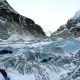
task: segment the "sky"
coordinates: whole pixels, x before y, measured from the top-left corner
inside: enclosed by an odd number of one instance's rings
[[[19,13],[22,15],[27,17],[30,18],[35,21],[35,23],[40,25],[46,33],[48,35],[49,35],[53,32],[57,30],[61,25],[66,24],[67,20],[71,18],[75,13],[76,11],[80,10],[80,0],[7,0],[9,3],[13,8],[14,9]]]

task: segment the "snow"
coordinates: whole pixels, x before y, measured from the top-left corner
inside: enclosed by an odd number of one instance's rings
[[[7,72],[8,76],[10,79],[11,80],[35,80],[35,78],[34,74],[26,75],[28,74],[24,75],[11,72]],[[0,80],[5,80],[1,73],[0,74]]]
[[[14,70],[15,71],[10,72],[12,71],[6,70],[9,78],[11,79],[9,80],[36,80],[36,78],[34,78],[39,76],[35,73],[27,75],[29,74],[27,74],[23,75]],[[41,67],[45,68],[46,72],[45,70],[44,75],[46,74],[45,78],[46,76],[46,79],[44,80],[48,80],[48,78],[49,76],[49,80],[59,80],[61,75],[66,73],[69,72],[61,68],[59,72],[57,70],[57,74],[55,71],[49,71],[51,70],[44,66]],[[0,80],[3,80],[3,77],[0,73]],[[45,72],[49,73],[48,74],[48,76],[47,78],[47,74]],[[55,68],[57,68],[56,66]],[[43,80],[42,78],[41,80]],[[36,76],[35,77],[35,75],[36,75]],[[37,78],[37,80],[38,80],[38,79]]]
[[[41,42],[32,44],[32,45],[29,46],[32,47],[39,47],[44,45],[48,45],[54,42],[42,42],[44,41]]]
[[[5,21],[3,19],[2,21],[0,16],[0,21],[2,24],[5,24]]]
[[[2,74],[0,72],[0,80],[4,80],[4,78]]]
[[[79,23],[76,25],[80,27],[80,23]]]
[[[13,72],[7,71],[8,77],[9,75],[10,80],[36,80],[35,75],[35,73],[31,74],[28,75],[28,74],[23,75],[18,73],[18,72],[13,71],[15,72]],[[49,77],[49,80],[60,80],[60,76],[67,73],[68,71],[69,70],[65,70],[61,68],[62,69],[58,68],[60,69],[59,73],[57,70],[57,74],[55,71],[50,71],[50,69],[46,68],[45,69],[46,71],[44,72],[47,72]],[[3,80],[3,76],[1,74],[0,77],[1,77],[0,80]],[[48,80],[48,78],[46,74],[46,79],[44,80]],[[41,66],[44,68],[46,66]],[[39,76],[37,75],[36,75],[37,77]],[[55,68],[57,68],[56,66]],[[41,80],[43,80],[42,78]],[[37,80],[38,80],[38,79],[37,78]]]
[[[16,32],[15,34],[11,34],[11,36],[6,40],[9,42],[13,41],[14,42],[19,40],[22,39],[26,41],[29,41],[35,38],[32,38],[32,36],[24,35],[18,35]]]
[[[11,80],[35,80],[35,76],[33,74],[29,75],[24,75],[11,73],[8,73],[8,75],[12,75],[10,77]]]

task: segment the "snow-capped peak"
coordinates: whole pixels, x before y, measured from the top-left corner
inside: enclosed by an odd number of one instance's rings
[[[76,19],[80,17],[80,10],[78,10],[72,18],[72,19]]]

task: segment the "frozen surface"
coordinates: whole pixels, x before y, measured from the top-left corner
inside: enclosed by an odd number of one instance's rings
[[[41,42],[6,42],[4,41],[0,43],[0,50],[4,49],[11,50],[14,52],[11,54],[0,55],[0,67],[5,69],[7,73],[11,80],[61,80],[63,77],[65,73],[65,77],[68,72],[73,71],[76,67],[76,66],[73,62],[72,64],[72,60],[76,60],[76,56],[74,59],[73,56],[74,58],[73,54],[74,56],[80,48],[80,40],[78,39],[79,40],[71,38],[70,39],[66,39],[57,41]],[[4,78],[0,73],[0,80],[4,80]],[[65,80],[67,80],[66,78]]]

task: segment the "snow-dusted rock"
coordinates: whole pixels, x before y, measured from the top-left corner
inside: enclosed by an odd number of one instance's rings
[[[68,20],[66,24],[61,26],[57,31],[52,33],[51,36],[52,39],[59,38],[65,38],[76,37],[76,38],[80,37],[79,33],[80,35],[80,11],[79,11],[77,12],[76,12],[74,16],[70,19]]]
[[[45,38],[46,36],[44,32],[41,27],[37,24],[35,24],[35,23],[32,19],[25,17],[21,15],[17,12],[10,6],[6,0],[0,0],[0,39],[5,40],[9,40],[7,39],[12,40],[13,40],[13,36],[14,38],[14,40],[22,39],[25,40],[32,40],[41,38]]]

